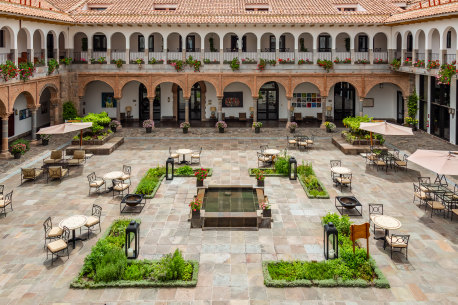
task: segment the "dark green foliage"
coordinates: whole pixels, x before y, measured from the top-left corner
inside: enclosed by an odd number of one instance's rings
[[[249,174],[252,176],[256,176],[256,174],[261,172],[261,170],[264,174],[264,176],[266,176],[273,175],[271,176],[280,175],[284,175],[282,174],[277,173],[275,169],[265,168],[261,169],[257,168],[252,168],[249,170]]]
[[[193,265],[187,262],[183,270],[182,276],[182,280],[185,281],[190,281],[192,278],[193,269]]]
[[[74,120],[77,116],[77,111],[74,105],[71,101],[68,101],[63,103],[63,119],[66,120]]]
[[[162,258],[159,265],[156,269],[154,273],[154,277],[158,280],[163,281],[167,281],[181,279],[186,265],[181,253],[179,249],[176,249],[173,255],[168,254]]]
[[[142,179],[138,185],[136,190],[135,193],[137,194],[150,195],[154,190],[159,183],[160,177],[164,175],[165,175],[165,167],[155,167],[157,168],[153,168],[149,169],[147,173]]]
[[[409,94],[408,101],[408,116],[412,118],[415,118],[418,110],[418,102],[419,98],[416,92],[415,87],[410,95]]]
[[[111,247],[99,261],[96,266],[96,270],[94,280],[96,282],[108,282],[117,280],[121,278],[127,265],[127,258],[124,252],[121,248],[115,247]]]
[[[348,215],[339,216],[338,214],[329,212],[323,217],[322,218],[322,224],[324,225],[330,222],[332,222],[335,226],[340,234],[345,236],[349,236],[350,234],[350,227],[352,223],[349,218]]]
[[[179,168],[175,169],[175,173],[173,174],[180,176],[194,176],[194,171],[191,166],[186,165]]]
[[[125,280],[131,280],[138,281],[143,279],[147,270],[141,265],[132,263],[126,267],[123,278]]]
[[[289,169],[289,160],[290,156],[286,155],[282,156],[280,156],[275,159],[275,169],[278,174],[288,175]]]
[[[316,176],[311,163],[309,162],[298,166],[298,177],[302,184],[307,190],[307,195],[312,198],[325,198],[329,196],[325,188],[320,182]]]
[[[10,145],[11,146],[15,145],[20,143],[25,145],[26,147],[26,151],[29,151],[30,149],[30,141],[22,138],[18,139],[17,139],[13,141]]]

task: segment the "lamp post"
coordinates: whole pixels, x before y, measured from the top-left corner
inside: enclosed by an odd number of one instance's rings
[[[166,162],[166,180],[173,180],[174,174],[174,159],[170,157],[169,157]]]
[[[324,253],[325,259],[333,259],[338,258],[338,232],[336,228],[332,222],[329,223],[324,225],[324,238],[323,242],[324,246]],[[331,249],[329,248],[332,247]]]
[[[289,162],[289,179],[292,180],[297,180],[297,162],[295,158],[296,157],[290,157]]]
[[[138,257],[139,253],[140,224],[133,220],[129,224],[126,229],[125,252],[126,255],[128,259],[135,259]],[[130,235],[133,234],[133,237]]]

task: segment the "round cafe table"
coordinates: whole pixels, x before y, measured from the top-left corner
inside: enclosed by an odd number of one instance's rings
[[[268,149],[264,150],[263,154],[266,155],[277,155],[281,152],[279,150],[275,149]]]
[[[179,163],[182,164],[189,164],[189,163],[185,158],[186,154],[191,154],[193,151],[189,149],[179,149],[175,151],[177,152],[175,153],[183,155],[183,160]]]
[[[113,171],[108,173],[103,176],[103,181],[104,179],[106,184],[107,183],[107,181],[113,182],[111,181],[119,179],[125,174],[121,171]],[[113,183],[111,186],[107,188],[106,193],[108,193],[112,191],[113,189]]]
[[[87,217],[83,215],[74,215],[76,216],[71,216],[67,218],[66,218],[59,223],[59,227],[62,229],[65,227],[72,231],[72,238],[68,240],[73,243],[73,250],[75,247],[76,240],[85,240],[80,237],[76,238],[75,234],[75,230],[84,226],[87,222]]]
[[[331,170],[333,173],[340,175],[349,174],[351,174],[351,169],[344,167],[336,166],[338,167],[332,167]]]
[[[376,238],[374,234],[374,239],[382,240],[387,236],[389,235],[389,230],[395,230],[401,228],[402,224],[399,220],[393,217],[385,215],[375,215],[371,218],[376,227],[377,226],[385,230],[385,235],[382,237]]]

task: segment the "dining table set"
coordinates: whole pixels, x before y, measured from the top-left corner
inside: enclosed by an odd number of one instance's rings
[[[456,185],[452,190],[446,182],[445,177],[441,178],[440,176],[435,182],[431,183],[430,181],[426,180],[421,181],[419,177],[419,183],[421,191],[422,191],[428,195],[429,200],[432,200],[441,202],[445,209],[444,218],[449,215],[452,211],[458,207],[458,189]]]

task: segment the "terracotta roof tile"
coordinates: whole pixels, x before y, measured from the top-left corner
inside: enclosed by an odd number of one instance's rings
[[[25,1],[17,0],[6,1],[0,0],[0,13],[16,14],[17,15],[56,20],[70,22],[75,21],[72,17],[65,13],[55,6],[45,1],[41,0],[29,0]],[[28,3],[26,4],[20,4],[22,3]]]
[[[407,10],[397,14],[393,15],[386,20],[387,23],[390,23],[403,21],[421,18],[425,18],[432,17],[445,14],[458,13],[458,1],[455,0],[451,2],[433,6],[429,6],[429,1],[421,2],[421,9],[420,7],[420,3],[415,4]]]

